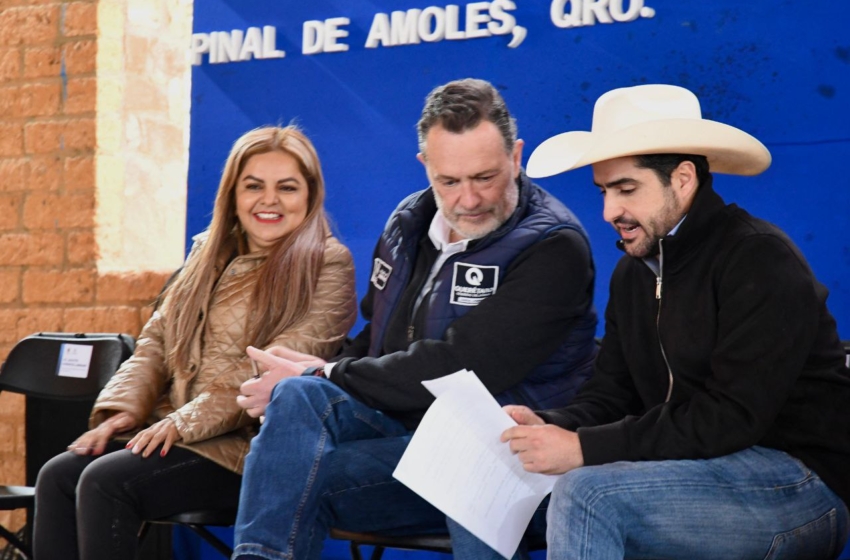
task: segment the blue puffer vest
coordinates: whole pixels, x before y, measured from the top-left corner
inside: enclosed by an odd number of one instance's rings
[[[419,305],[427,306],[427,321],[418,338],[441,339],[452,322],[474,309],[477,301],[494,293],[511,263],[526,249],[556,230],[567,228],[577,231],[587,240],[586,233],[575,215],[557,199],[530,181],[523,172],[517,209],[505,224],[476,243],[470,250],[453,255],[442,266],[435,278],[432,291]],[[380,357],[386,326],[409,281],[416,259],[419,241],[427,232],[437,208],[431,188],[410,195],[402,201],[387,223],[376,250],[371,281],[373,290],[373,310],[369,356]],[[595,310],[591,304],[582,320],[569,332],[561,345],[549,359],[532,370],[523,382],[496,396],[500,404],[523,404],[535,409],[555,408],[568,404],[584,381],[590,376],[596,351],[595,332],[597,321]]]

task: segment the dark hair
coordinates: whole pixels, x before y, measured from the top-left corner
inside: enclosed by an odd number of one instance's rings
[[[420,120],[417,124],[418,139],[420,152],[425,153],[425,149],[427,133],[434,125],[438,124],[450,132],[459,133],[475,128],[482,120],[492,122],[499,130],[503,138],[506,151],[511,152],[517,139],[517,128],[515,120],[511,116],[502,96],[489,82],[478,79],[467,78],[462,80],[453,81],[432,90],[427,96]]]
[[[708,162],[706,156],[687,154],[645,154],[635,156],[636,163],[637,167],[642,168],[650,169],[654,171],[664,186],[670,186],[672,173],[683,161],[691,161],[695,167],[699,185],[706,184],[711,177]]]

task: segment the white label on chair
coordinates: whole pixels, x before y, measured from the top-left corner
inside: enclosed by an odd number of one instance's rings
[[[64,343],[61,346],[57,375],[62,377],[85,378],[88,376],[89,368],[92,356],[93,346],[89,345]]]

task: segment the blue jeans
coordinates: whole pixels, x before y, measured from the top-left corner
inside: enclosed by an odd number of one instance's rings
[[[447,526],[451,538],[453,558],[464,560],[505,560],[502,556],[450,518],[446,518]],[[540,543],[545,541],[547,508],[550,498],[546,498],[536,510],[530,522],[523,539],[511,560],[528,560],[531,543]]]
[[[719,558],[788,559],[830,559],[839,555],[850,531],[847,507],[820,479],[798,460],[778,450],[755,447],[715,459],[645,462],[623,462],[577,469],[561,476],[552,493],[547,516],[548,559],[599,560],[631,558],[715,559]],[[449,522],[456,559],[502,558],[455,523]]]
[[[283,380],[276,386],[259,434],[252,442],[246,461],[235,533],[234,559],[303,560],[320,558],[322,544],[330,528],[396,534],[446,531],[444,515],[393,478],[392,474],[412,435],[401,423],[359,402],[328,380],[316,377],[295,377]]]

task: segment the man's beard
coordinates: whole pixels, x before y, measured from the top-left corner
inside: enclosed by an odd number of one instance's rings
[[[446,209],[442,198],[434,188],[433,191],[438,209],[442,214],[454,232],[464,239],[473,240],[482,238],[496,230],[511,216],[518,204],[519,189],[515,180],[511,180],[505,190],[504,195],[498,203],[474,209],[468,214],[479,214],[483,212],[489,214],[488,219],[478,224],[468,224],[463,222],[462,217],[464,212],[453,212]]]
[[[624,219],[615,220],[613,225],[619,227],[630,227],[637,226],[641,228],[644,234],[644,239],[640,239],[629,241],[622,240],[622,246],[628,255],[639,258],[651,258],[657,256],[660,250],[659,241],[667,235],[682,219],[681,205],[672,193],[665,194],[665,205],[658,214],[648,219],[645,225],[636,220]]]

